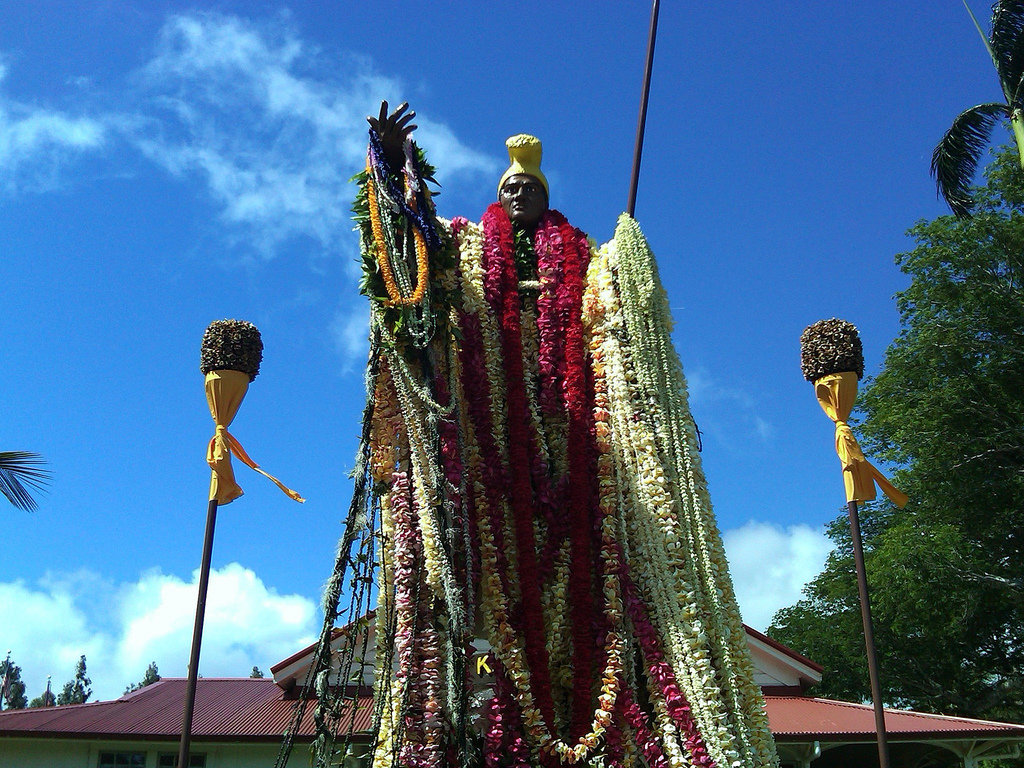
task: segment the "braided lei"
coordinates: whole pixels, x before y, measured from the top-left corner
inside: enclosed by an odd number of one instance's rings
[[[353,592],[378,590],[373,644],[362,637],[364,665],[373,659],[374,713],[370,747],[374,768],[590,764],[612,768],[778,765],[700,465],[681,367],[670,342],[671,318],[650,251],[635,221],[623,214],[613,240],[598,251],[556,211],[547,211],[535,230],[536,280],[523,279],[523,241],[498,203],[487,209],[480,224],[438,221],[420,178],[430,175],[416,151],[407,146],[403,183],[390,176],[373,139],[357,215],[362,226],[366,292],[372,297],[369,396],[359,471],[368,489],[352,509],[344,541],[374,541],[372,557],[349,558],[334,570],[351,573]],[[325,713],[319,702],[316,764],[327,766],[348,744],[338,734],[345,715]],[[334,693],[319,687],[328,702],[352,699],[342,669]],[[480,636],[491,648],[481,667],[472,642]],[[330,644],[340,591],[323,630]]]

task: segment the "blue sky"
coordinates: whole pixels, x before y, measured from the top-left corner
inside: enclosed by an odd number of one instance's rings
[[[212,431],[198,368],[199,341],[208,322],[228,316],[254,321],[264,333],[265,361],[232,430],[256,461],[309,499],[297,506],[264,479],[239,466],[245,497],[220,510],[201,673],[239,676],[287,657],[318,631],[317,605],[346,509],[361,406],[367,309],[357,290],[357,243],[349,220],[350,178],[364,162],[365,117],[381,99],[410,101],[419,114],[417,138],[439,170],[441,214],[476,217],[494,197],[507,135],[526,131],[542,137],[553,204],[600,242],[608,239],[627,196],[649,10],[647,3],[590,2],[584,15],[560,3],[315,3],[41,2],[6,7],[0,35],[1,447],[42,452],[56,478],[34,515],[1,508],[0,645],[21,666],[32,696],[71,677],[77,656],[86,653],[97,696],[114,698],[155,659],[165,676],[185,675],[208,487],[205,447]],[[810,322],[838,315],[860,326],[870,374],[899,329],[893,294],[907,285],[892,257],[911,246],[904,233],[915,221],[944,213],[928,173],[930,151],[959,110],[1000,96],[988,57],[960,1],[741,3],[731,5],[663,3],[637,215],[657,255],[676,319],[675,340],[690,382],[694,414],[704,436],[704,461],[746,620],[761,629],[820,567],[829,548],[821,532],[845,502],[830,426],[798,371],[799,334]]]

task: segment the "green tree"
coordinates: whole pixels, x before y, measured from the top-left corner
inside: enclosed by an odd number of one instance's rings
[[[76,665],[74,678],[64,684],[62,691],[57,697],[56,702],[59,707],[70,704],[79,704],[87,702],[92,693],[91,682],[86,670],[86,656],[82,655]]]
[[[130,693],[150,685],[160,680],[161,678],[158,671],[158,666],[154,660],[148,666],[141,681],[127,686],[125,690],[125,694]]]
[[[251,670],[250,677],[251,678],[261,679],[265,677],[264,673],[259,667],[254,665]]]
[[[26,687],[21,678],[21,668],[9,660],[9,654],[6,659],[0,662],[0,683],[3,687],[2,706],[6,709],[23,709],[27,706]]]
[[[916,225],[911,231],[918,247],[896,258],[912,284],[897,297],[903,330],[886,352],[883,370],[868,384],[861,399],[861,442],[867,453],[898,467],[894,481],[912,499],[903,511],[881,502],[864,506],[862,522],[885,701],[925,710],[1016,721],[1024,719],[1024,574],[1024,180],[1012,149],[1003,149],[987,171],[987,186],[975,191],[979,209],[970,220],[946,216]],[[828,530],[837,547],[822,573],[807,586],[802,601],[776,614],[768,634],[825,665],[823,694],[861,700],[869,695],[848,526],[843,515]]]
[[[46,463],[38,454],[22,451],[0,451],[0,492],[14,506],[25,511],[35,511],[37,504],[29,489],[43,490],[51,478],[50,473],[41,467]]]
[[[987,48],[997,73],[1005,101],[975,105],[958,116],[934,150],[931,167],[940,194],[958,217],[969,216],[974,204],[970,190],[980,158],[987,146],[993,126],[1002,119],[1008,119],[1014,134],[1022,167],[1024,167],[1024,3],[1020,0],[997,0],[992,7],[991,33],[987,38],[965,0],[965,5]]]

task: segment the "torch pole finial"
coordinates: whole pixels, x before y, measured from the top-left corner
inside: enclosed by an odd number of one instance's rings
[[[801,368],[805,378],[809,381],[813,382],[827,375],[846,372],[854,372],[858,379],[863,378],[864,364],[863,349],[857,328],[849,322],[836,318],[819,321],[807,327],[800,336],[801,350]]]

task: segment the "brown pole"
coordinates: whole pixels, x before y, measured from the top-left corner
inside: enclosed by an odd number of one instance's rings
[[[216,499],[211,499],[209,503],[204,540],[196,613],[188,673],[187,689],[184,707],[182,731],[177,765],[181,768],[187,768],[189,764],[190,746],[192,731],[192,725],[197,684],[199,660],[212,555],[213,541],[218,503]]]
[[[889,768],[889,757],[880,682],[865,566],[857,505],[857,501],[848,501],[848,512],[858,585],[868,665],[869,677],[874,709],[880,768]]]
[[[645,128],[651,76],[652,71],[660,1],[653,0],[644,78],[636,138],[630,189],[627,210],[630,217],[634,217]]]

